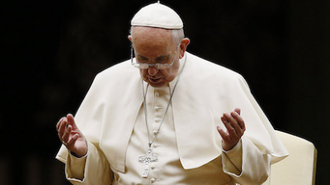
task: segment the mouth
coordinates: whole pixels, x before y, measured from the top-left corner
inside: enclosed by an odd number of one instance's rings
[[[148,78],[148,81],[152,83],[156,84],[161,82],[162,78]]]

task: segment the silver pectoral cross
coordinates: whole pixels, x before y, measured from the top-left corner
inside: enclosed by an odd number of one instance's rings
[[[158,160],[158,156],[156,156],[156,155],[152,153],[152,149],[150,148],[149,147],[146,153],[146,154],[139,156],[139,161],[140,163],[144,163],[144,169],[142,175],[142,177],[146,178],[147,176],[148,178],[148,175],[150,167],[150,163],[155,162],[159,161]]]

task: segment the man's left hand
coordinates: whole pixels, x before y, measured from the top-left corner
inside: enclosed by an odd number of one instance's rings
[[[222,142],[223,146],[223,150],[227,151],[230,150],[239,142],[245,131],[246,130],[244,121],[240,115],[241,110],[237,107],[234,111],[229,114],[225,112],[221,118],[221,119],[227,130],[227,132],[222,129],[218,126],[217,129],[223,140]]]

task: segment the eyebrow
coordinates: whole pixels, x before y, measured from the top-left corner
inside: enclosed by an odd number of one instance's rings
[[[168,60],[170,56],[170,54],[166,55],[162,55],[154,59],[156,62],[163,61],[164,60]],[[149,61],[149,58],[146,57],[142,55],[136,55],[142,60]]]

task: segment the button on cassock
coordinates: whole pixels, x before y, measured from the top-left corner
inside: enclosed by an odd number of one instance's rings
[[[162,107],[158,105],[153,108],[157,111],[161,109],[162,109]]]
[[[155,117],[155,122],[158,123],[161,121],[161,118],[157,117]]]
[[[153,183],[157,180],[155,178],[151,178],[150,182]]]

